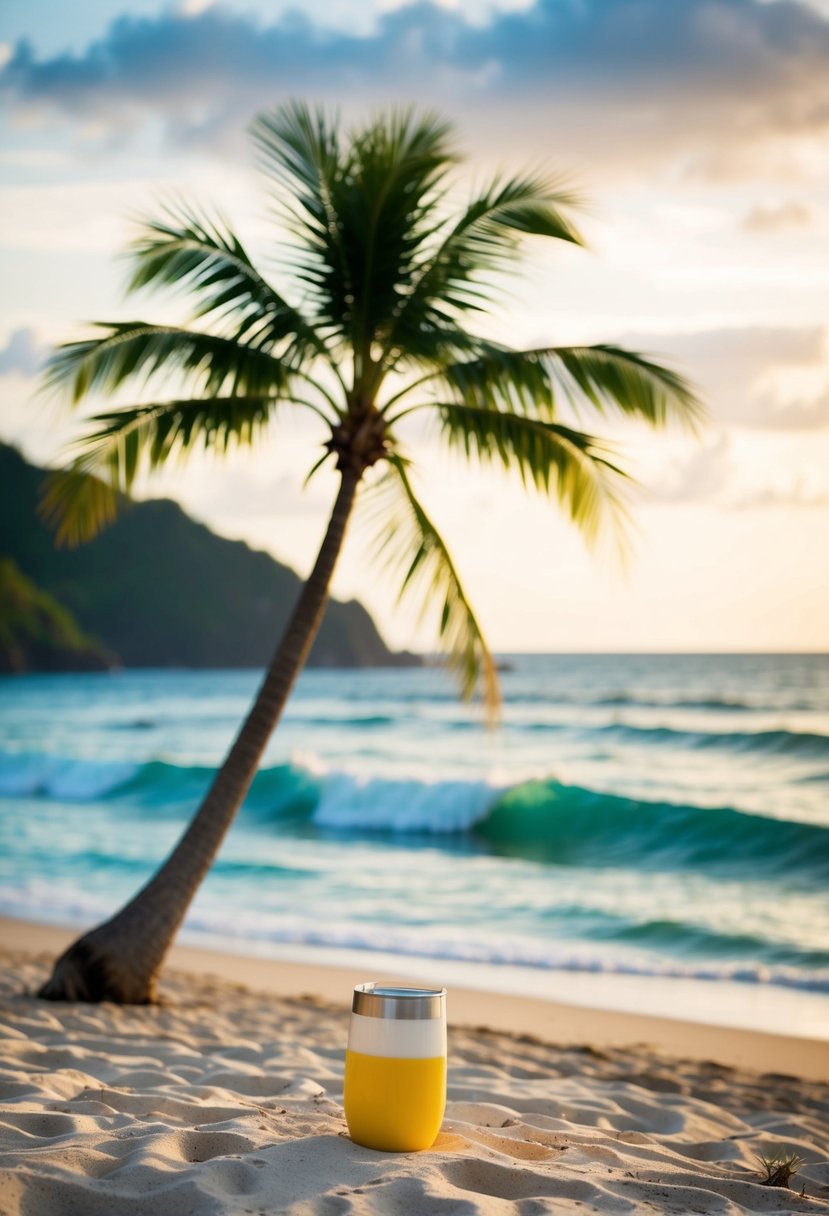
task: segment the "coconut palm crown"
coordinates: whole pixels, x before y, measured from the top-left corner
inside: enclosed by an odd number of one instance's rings
[[[144,226],[132,249],[132,288],[163,287],[184,289],[195,301],[194,320],[188,328],[137,321],[96,324],[92,336],[57,349],[47,369],[47,384],[70,389],[74,401],[136,385],[153,400],[96,413],[67,470],[52,477],[43,504],[62,542],[81,542],[111,520],[139,474],[202,446],[220,451],[251,442],[293,410],[312,411],[325,427],[325,442],[314,469],[331,460],[339,476],[337,496],[320,551],[250,710],[194,818],[161,868],[123,909],[68,948],[40,993],[52,999],[151,1001],[165,954],[250,785],[322,618],[333,572],[361,484],[370,484],[380,523],[380,560],[395,567],[406,595],[418,589],[436,614],[439,639],[467,697],[479,690],[491,709],[499,701],[496,668],[449,551],[416,492],[401,435],[414,412],[433,417],[447,446],[471,461],[517,471],[526,485],[554,498],[589,539],[620,506],[625,477],[607,443],[561,420],[561,402],[568,400],[602,415],[616,410],[658,427],[672,418],[693,421],[700,407],[687,383],[674,372],[636,353],[609,344],[517,350],[476,335],[475,320],[495,303],[500,272],[515,269],[525,237],[583,243],[568,214],[578,200],[558,183],[534,174],[495,177],[457,210],[451,178],[457,160],[450,126],[436,115],[402,111],[381,115],[346,135],[337,118],[295,102],[258,117],[251,130],[276,208],[285,291],[260,272],[229,225],[180,204]],[[159,399],[171,372],[183,391]]]

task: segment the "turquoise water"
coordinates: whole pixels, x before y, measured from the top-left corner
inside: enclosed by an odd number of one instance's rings
[[[763,990],[829,995],[829,656],[592,656],[516,656],[503,676],[504,724],[493,735],[438,670],[305,672],[245,806],[187,920],[188,936],[266,953],[284,948],[370,951],[553,975],[662,976]],[[81,925],[108,913],[148,877],[190,816],[256,687],[255,673],[166,671],[11,678],[0,682],[0,912],[43,921]]]

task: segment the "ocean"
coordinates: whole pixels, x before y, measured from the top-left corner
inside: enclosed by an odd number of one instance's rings
[[[187,918],[182,940],[250,954],[351,963],[367,978],[386,965],[438,980],[829,1038],[829,655],[521,655],[505,657],[503,720],[497,732],[487,728],[477,707],[459,702],[446,672],[435,668],[304,672],[252,790]],[[180,833],[233,736],[259,681],[254,671],[165,671],[11,677],[0,681],[0,912],[11,917],[82,927],[110,913],[147,878]]]

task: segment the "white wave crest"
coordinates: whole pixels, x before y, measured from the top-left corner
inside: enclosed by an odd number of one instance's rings
[[[12,797],[45,796],[68,802],[94,799],[110,792],[134,778],[140,766],[127,762],[102,762],[40,754],[20,753],[16,755],[5,755],[0,770],[0,796]]]
[[[313,816],[318,825],[336,829],[362,829],[399,832],[452,833],[463,831],[485,818],[506,788],[487,782],[368,779],[336,771],[325,778],[320,799]]]

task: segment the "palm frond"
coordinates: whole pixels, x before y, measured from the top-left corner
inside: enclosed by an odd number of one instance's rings
[[[324,227],[330,218],[326,213],[326,195],[342,158],[339,115],[331,115],[322,107],[312,107],[296,99],[257,116],[249,129],[259,153],[259,163],[262,170],[295,197],[297,205],[307,211],[313,222]]]
[[[58,545],[74,546],[93,537],[114,519],[125,502],[140,469],[153,470],[165,464],[174,453],[186,454],[198,445],[224,452],[232,445],[251,444],[270,419],[275,402],[269,397],[234,397],[187,399],[124,408],[96,415],[89,420],[94,429],[74,444],[77,454],[67,469],[54,471],[47,479],[40,503],[40,514],[55,531]]]
[[[584,240],[563,209],[580,207],[582,201],[579,195],[558,182],[542,176],[520,175],[505,179],[499,176],[471,202],[454,226],[441,251],[445,254],[451,251],[455,256],[465,248],[465,252],[499,260],[513,250],[515,236],[536,235],[582,245]]]
[[[348,331],[354,308],[354,271],[343,236],[344,225],[337,209],[336,195],[338,184],[350,172],[351,152],[342,150],[338,117],[329,117],[323,108],[312,108],[297,100],[257,116],[250,128],[261,170],[277,185],[277,212],[295,239],[294,276],[310,292],[314,323],[342,336]]]
[[[533,353],[548,367],[551,376],[560,384],[576,408],[584,398],[602,414],[617,410],[626,415],[638,417],[654,426],[662,426],[671,421],[677,421],[693,429],[704,418],[704,409],[694,389],[686,379],[674,370],[643,355],[614,345],[598,344],[587,346],[566,346],[550,347]]]
[[[113,523],[125,502],[114,486],[90,474],[79,465],[72,465],[65,469],[56,470],[48,475],[41,490],[38,508],[39,515],[53,532],[57,547],[73,548],[92,539],[100,532]]]
[[[496,178],[470,202],[458,220],[441,233],[434,247],[426,251],[416,270],[411,290],[399,302],[386,343],[387,354],[395,348],[418,353],[418,336],[444,324],[447,317],[483,311],[492,300],[495,290],[491,272],[514,270],[518,264],[516,253],[521,240],[530,234],[582,245],[583,239],[565,212],[581,203],[577,195],[554,181],[540,177],[520,176],[507,179]]]
[[[444,368],[462,362],[470,362],[479,358],[485,345],[481,338],[467,330],[450,312],[435,305],[419,328],[413,345],[393,343],[384,365],[384,371],[406,376],[413,373],[419,381],[425,371],[438,372]]]
[[[450,396],[455,402],[518,413],[544,420],[555,420],[560,413],[559,398],[566,398],[578,414],[585,402],[604,415],[614,409],[659,427],[675,420],[694,430],[705,414],[693,387],[677,372],[640,354],[614,346],[548,347],[520,351],[482,340],[470,339],[460,358],[440,358],[442,347],[434,351],[433,371],[408,384],[390,399],[389,405],[396,405],[414,390],[426,388]],[[410,411],[405,407],[393,416],[397,418]]]
[[[70,390],[72,402],[77,403],[89,392],[112,393],[134,377],[149,381],[156,375],[177,371],[187,374],[200,393],[238,395],[284,395],[291,381],[292,367],[264,351],[222,336],[170,326],[153,325],[140,321],[93,324],[103,335],[70,343],[57,348],[46,367],[45,384],[49,388]]]
[[[623,540],[626,517],[625,491],[630,479],[611,459],[612,450],[596,437],[560,424],[483,406],[443,402],[435,405],[444,435],[450,447],[483,464],[500,464],[507,470],[517,470],[524,485],[556,498],[588,541],[594,541],[605,524],[612,524],[619,539]]]
[[[503,409],[536,417],[551,419],[555,416],[555,400],[553,382],[547,363],[537,352],[516,350],[479,340],[464,358],[439,363],[429,383],[432,388],[447,390],[458,404],[478,405],[484,408]]]
[[[457,676],[463,696],[470,699],[480,687],[488,714],[494,721],[500,704],[500,690],[495,663],[446,545],[412,488],[405,459],[396,454],[389,457],[390,471],[375,488],[376,513],[381,527],[376,547],[377,555],[392,572],[402,577],[399,600],[419,588],[423,591],[421,617],[434,609],[438,610],[438,639],[448,658],[450,668]]]
[[[398,110],[377,119],[352,135],[345,150],[341,145],[337,120],[297,102],[257,118],[252,129],[263,169],[277,182],[280,213],[287,216],[295,243],[293,270],[310,292],[317,321],[350,341],[358,364],[367,364],[402,296],[411,289],[422,244],[435,229],[434,213],[440,199],[440,182],[456,159],[449,144],[449,125],[434,114],[417,115],[412,109]]]
[[[356,338],[368,360],[374,343],[381,341],[401,297],[411,289],[420,248],[432,230],[433,217],[440,198],[439,186],[455,159],[448,146],[449,125],[432,112],[418,117],[412,109],[395,111],[389,120],[378,119],[353,140],[354,157],[353,182],[339,192],[338,211],[349,220],[353,250]]]
[[[300,310],[289,303],[258,271],[238,237],[227,224],[200,214],[195,208],[182,204],[168,207],[162,218],[147,221],[128,251],[135,266],[129,285],[130,290],[159,285],[178,288],[194,295],[198,302],[195,316],[231,321],[230,336],[264,350],[278,352],[285,363],[298,364],[315,355],[330,356],[322,337]]]
[[[559,412],[557,397],[567,398],[577,412],[586,402],[603,414],[615,410],[659,427],[675,420],[693,429],[705,415],[693,386],[675,370],[634,351],[610,345],[551,347],[517,350],[480,340],[471,341],[460,359],[440,360],[440,350],[436,351],[433,373],[420,381],[448,391],[459,404],[468,403],[554,420]],[[395,399],[403,398],[409,390],[404,389]]]

